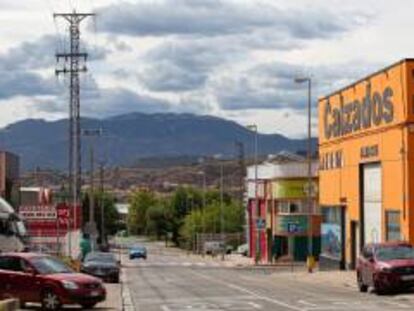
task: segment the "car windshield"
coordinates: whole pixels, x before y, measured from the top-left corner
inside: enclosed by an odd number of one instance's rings
[[[145,251],[145,248],[141,246],[133,246],[132,249],[134,251]]]
[[[414,248],[413,248],[409,246],[394,246],[390,247],[386,247],[380,248],[377,251],[376,255],[379,260],[386,261],[400,259],[414,259]]]
[[[51,257],[36,257],[30,260],[32,264],[40,274],[48,274],[69,273],[73,273],[73,270],[71,269],[65,264],[61,261],[55,258]]]
[[[114,254],[106,253],[91,253],[87,255],[84,261],[87,262],[93,261],[96,262],[114,262],[116,261],[113,255]]]

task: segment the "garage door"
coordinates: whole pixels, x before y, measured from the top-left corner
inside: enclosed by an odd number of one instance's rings
[[[364,221],[364,231],[365,243],[371,243],[380,242],[382,239],[382,193],[381,172],[381,168],[380,164],[367,164],[363,166],[363,199]]]

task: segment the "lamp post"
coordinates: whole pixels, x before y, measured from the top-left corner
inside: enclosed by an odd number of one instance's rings
[[[251,125],[247,126],[248,129],[254,132],[254,159],[255,171],[254,175],[255,193],[255,200],[256,220],[256,232],[257,230],[256,239],[256,246],[255,263],[257,264],[261,256],[260,234],[260,228],[257,228],[257,220],[260,218],[261,214],[259,206],[258,195],[258,128],[256,124]]]
[[[102,129],[82,129],[82,135],[86,137],[91,137],[90,146],[90,183],[89,206],[89,221],[86,225],[86,230],[88,234],[89,232],[90,237],[91,245],[92,250],[96,250],[97,227],[95,220],[95,213],[94,190],[94,143],[93,139],[102,135]]]
[[[217,154],[213,157],[220,162],[220,167],[220,239],[222,250],[222,256],[221,258],[224,262],[225,258],[225,254],[227,246],[226,245],[225,237],[224,210],[224,171],[223,158],[222,160],[223,155],[221,154]]]
[[[202,176],[202,208],[201,212],[202,214],[201,233],[202,231],[201,237],[198,242],[201,242],[201,247],[199,244],[199,248],[201,251],[202,257],[204,257],[204,245],[205,239],[204,241],[205,235],[205,218],[206,198],[206,170],[205,165],[203,165],[203,169],[198,172],[198,174]],[[199,160],[200,163],[204,164],[204,157]]]
[[[307,262],[308,272],[312,273],[313,268],[314,264],[313,249],[313,241],[312,230],[313,232],[312,217],[313,212],[312,209],[312,190],[311,192],[312,176],[311,163],[312,159],[311,150],[311,83],[311,77],[299,77],[295,78],[295,82],[300,84],[307,83],[308,89],[308,121],[307,136],[308,134],[307,145],[308,183],[307,188],[307,194],[308,216],[308,251]]]
[[[224,230],[224,203],[224,176],[224,170],[223,163],[224,162],[220,161],[220,222],[221,242],[223,243],[222,248],[222,260],[226,259],[225,258],[225,254],[227,246],[226,245]]]

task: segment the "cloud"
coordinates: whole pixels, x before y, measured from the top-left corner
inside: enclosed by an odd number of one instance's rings
[[[4,53],[0,55],[0,68],[4,70],[27,70],[46,69],[55,66],[56,62],[55,54],[60,48],[63,52],[63,43],[56,35],[45,35],[37,39],[29,41],[25,41],[11,48]],[[109,51],[105,48],[89,44],[82,43],[81,44],[81,51],[91,51],[89,60],[95,61],[104,59]]]
[[[58,89],[56,85],[53,80],[43,78],[39,75],[35,73],[26,72],[18,71],[9,71],[0,75],[0,100],[11,98],[15,96],[38,96],[55,95],[58,93]]]
[[[147,52],[143,60],[144,66],[143,70],[139,75],[140,80],[146,87],[152,91],[172,91],[177,92],[194,90],[203,86],[210,73],[222,64],[231,60],[236,61],[240,56],[241,50],[235,45],[213,44],[207,40],[176,40],[161,44]]]
[[[210,89],[213,89],[217,102],[222,109],[227,110],[260,109],[275,109],[288,108],[296,110],[304,110],[307,102],[307,94],[304,90],[304,86],[298,85],[294,82],[294,78],[300,76],[308,76],[312,77],[313,94],[326,94],[334,90],[344,86],[372,71],[378,65],[367,63],[362,66],[356,61],[351,63],[314,66],[306,67],[296,64],[275,62],[257,65],[245,71],[232,75],[223,75],[211,81]],[[318,100],[313,97],[313,101]]]
[[[170,111],[171,106],[170,103],[164,100],[140,94],[124,88],[114,88],[100,89],[96,88],[83,93],[81,97],[81,114],[85,116],[101,118],[105,117],[118,115],[136,111],[148,113]],[[39,111],[51,114],[55,114],[59,115],[67,113],[68,105],[67,100],[63,98],[60,98],[55,100],[38,101],[38,107]]]
[[[100,25],[100,31],[136,36],[194,35],[199,36],[219,36],[233,34],[241,34],[258,29],[272,28],[276,31],[288,33],[290,36],[302,39],[325,38],[346,31],[354,26],[360,19],[355,16],[343,16],[336,12],[327,10],[323,7],[312,8],[308,6],[306,8],[285,10],[269,5],[260,5],[238,1],[202,0],[160,0],[158,1],[141,1],[136,3],[124,2],[111,5],[100,9],[97,13],[101,16]]]

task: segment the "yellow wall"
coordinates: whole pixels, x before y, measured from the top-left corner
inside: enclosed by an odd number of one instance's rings
[[[383,211],[392,209],[401,211],[401,229],[403,237],[414,243],[414,232],[412,228],[414,224],[414,208],[413,203],[408,203],[413,200],[414,188],[414,164],[414,126],[412,132],[407,122],[414,122],[414,81],[412,73],[414,66],[414,61],[403,61],[363,80],[358,83],[328,97],[319,100],[319,151],[322,164],[325,156],[341,151],[343,160],[339,167],[323,169],[323,164],[319,176],[320,205],[346,205],[346,256],[349,262],[350,250],[350,220],[359,220],[359,165],[363,163],[380,161],[382,168],[382,189]],[[371,93],[383,94],[384,88],[392,88],[392,95],[387,98],[393,105],[393,120],[389,122],[383,121],[379,124],[373,124],[368,128],[354,128],[343,135],[326,137],[325,119],[331,125],[334,121],[331,114],[325,117],[327,103],[329,102],[332,110],[341,106],[340,96],[344,97],[342,102],[346,104],[357,100],[361,102],[366,95],[366,86],[370,81],[371,87]],[[361,157],[361,148],[378,145],[378,156]],[[385,239],[385,214],[383,214],[383,239]],[[351,119],[356,117],[350,114]],[[406,85],[412,85],[409,89]]]

